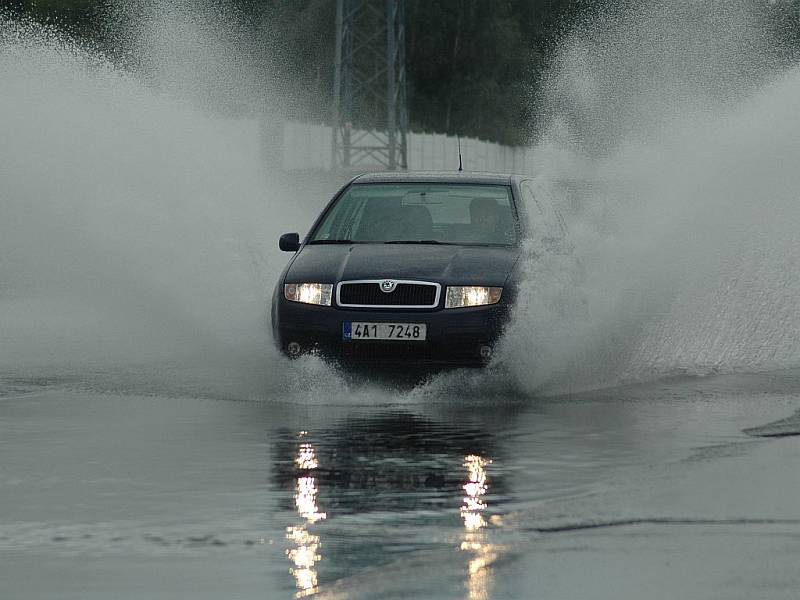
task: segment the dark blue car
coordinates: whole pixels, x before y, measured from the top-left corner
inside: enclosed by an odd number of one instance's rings
[[[465,173],[402,172],[358,175],[333,197],[302,242],[296,233],[281,235],[280,249],[295,253],[280,277],[274,293],[271,315],[274,338],[281,351],[292,357],[312,351],[345,362],[479,366],[488,361],[506,323],[517,292],[523,240],[534,235],[560,246],[565,232],[560,216],[536,194],[532,180],[516,175]]]

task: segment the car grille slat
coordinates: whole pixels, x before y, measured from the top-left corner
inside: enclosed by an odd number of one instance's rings
[[[399,306],[429,308],[435,306],[437,299],[438,285],[431,283],[410,283],[398,282],[395,290],[389,293],[383,292],[380,288],[380,282],[342,282],[339,289],[339,304],[346,306],[350,305],[357,306]]]

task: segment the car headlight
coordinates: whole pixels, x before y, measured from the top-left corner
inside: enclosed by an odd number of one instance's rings
[[[297,283],[293,284],[284,284],[284,294],[286,299],[291,301],[309,304],[327,306],[331,305],[333,284],[309,283]]]
[[[495,304],[500,300],[503,288],[499,287],[475,286],[448,286],[446,290],[446,295],[445,308],[453,308],[470,307]]]

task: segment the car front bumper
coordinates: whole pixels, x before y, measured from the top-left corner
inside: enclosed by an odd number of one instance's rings
[[[505,302],[489,306],[455,309],[420,310],[344,309],[303,304],[277,298],[273,311],[273,331],[276,343],[282,352],[291,356],[290,344],[299,344],[300,353],[317,352],[327,357],[346,362],[369,363],[416,364],[479,366],[487,362],[487,349],[491,350],[500,336],[510,308]],[[345,321],[359,322],[425,323],[427,327],[426,341],[343,340],[343,325]]]

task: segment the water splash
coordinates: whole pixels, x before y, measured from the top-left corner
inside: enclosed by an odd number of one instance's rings
[[[334,387],[349,401],[374,402],[380,388],[346,389],[345,381],[312,356],[289,367],[271,347],[266,319],[269,293],[285,260],[273,247],[277,234],[311,221],[321,198],[303,198],[266,165],[251,130],[276,117],[289,92],[274,87],[247,28],[230,12],[214,12],[213,4],[149,2],[143,18],[120,38],[130,71],[47,27],[0,15],[0,136],[13,142],[0,145],[0,372],[18,377],[38,373],[164,393],[207,393],[234,397],[290,394],[316,402],[331,402]],[[798,192],[800,71],[775,30],[770,6],[737,0],[732,2],[627,3],[580,25],[561,45],[539,106],[547,124],[537,146],[535,167],[545,188],[566,209],[584,276],[576,279],[573,259],[530,250],[526,294],[494,365],[484,373],[460,372],[437,378],[407,396],[409,401],[431,402],[471,390],[471,398],[591,387],[670,374],[782,368],[800,365],[800,291],[791,267],[800,258]]]
[[[562,45],[541,106],[550,119],[537,150],[541,176],[555,183],[562,206],[568,210],[579,257],[587,274],[572,295],[557,275],[564,269],[559,257],[533,263],[526,291],[530,298],[519,312],[506,342],[506,358],[521,384],[529,389],[597,386],[680,373],[704,374],[722,371],[775,369],[800,365],[800,289],[791,267],[799,259],[800,175],[795,166],[800,159],[798,103],[800,69],[792,63],[793,52],[776,31],[774,7],[754,2],[633,2],[581,25]],[[587,304],[569,309],[564,298],[583,296]]]
[[[286,258],[275,247],[279,232],[309,221],[301,202],[265,164],[252,132],[266,117],[233,119],[198,109],[196,86],[184,98],[175,70],[158,69],[160,83],[168,70],[175,86],[156,85],[150,78],[123,69],[53,29],[0,14],[0,78],[4,83],[0,102],[0,150],[0,207],[0,372],[14,377],[44,372],[113,382],[113,386],[166,386],[173,390],[214,390],[225,395],[250,395],[293,386],[270,342],[267,306],[274,282]],[[171,32],[201,34],[191,21],[177,28],[174,13]],[[242,102],[252,100],[252,88],[245,89]]]

